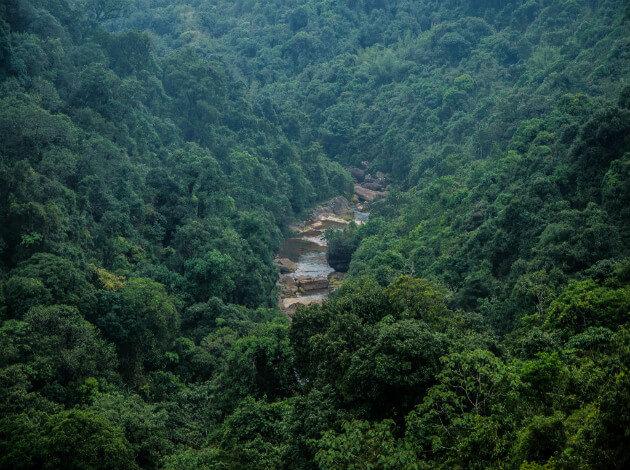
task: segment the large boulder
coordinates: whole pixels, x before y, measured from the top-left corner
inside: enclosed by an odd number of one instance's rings
[[[346,198],[342,196],[338,196],[329,201],[329,206],[333,214],[340,216],[346,215],[352,212],[352,206]]]
[[[362,169],[353,167],[349,169],[349,171],[351,175],[357,182],[361,182],[364,180],[365,176],[366,173],[364,169]]]
[[[345,217],[352,214],[352,206],[346,198],[342,196],[339,196],[332,199],[321,205],[314,211],[313,216],[314,219],[320,218],[329,215],[333,215],[341,217]]]

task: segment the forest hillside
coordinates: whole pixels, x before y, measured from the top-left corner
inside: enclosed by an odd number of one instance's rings
[[[621,0],[0,0],[0,469],[347,469],[518,468],[522,470],[630,467],[630,4]],[[368,222],[327,233],[329,262],[347,274],[324,304],[299,308],[289,317],[278,308],[278,268],[273,260],[296,221],[305,220],[314,208],[340,195],[350,199],[363,170],[388,175],[388,196],[371,203]]]

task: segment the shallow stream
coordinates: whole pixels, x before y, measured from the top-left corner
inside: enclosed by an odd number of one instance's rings
[[[353,204],[349,210],[335,213],[327,210],[327,203],[314,210],[315,215],[308,220],[292,228],[295,236],[285,239],[276,258],[288,267],[279,279],[280,295],[279,304],[282,310],[290,314],[300,305],[308,305],[322,302],[334,288],[334,283],[343,277],[343,273],[338,273],[327,263],[327,243],[324,237],[325,231],[330,228],[345,228],[352,220],[359,225],[367,220],[369,214],[361,204]]]

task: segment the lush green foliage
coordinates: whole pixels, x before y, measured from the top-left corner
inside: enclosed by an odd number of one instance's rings
[[[393,468],[625,468],[630,466],[630,69],[630,9],[622,0],[391,0],[238,0],[5,0],[0,7],[0,468]],[[325,305],[299,309],[290,322],[275,308],[277,271],[272,261],[289,223],[326,198],[351,192],[352,182],[344,167],[365,161],[393,178],[388,197],[373,204],[368,224],[329,234],[329,263],[349,276]]]

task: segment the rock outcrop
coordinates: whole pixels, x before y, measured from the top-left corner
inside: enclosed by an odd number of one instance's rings
[[[297,264],[291,260],[287,258],[279,258],[275,260],[281,274],[286,274],[295,272],[297,269]]]
[[[281,273],[278,283],[280,293],[279,306],[290,317],[300,305],[309,305],[322,303],[331,291],[337,288],[344,276],[342,272],[334,272],[334,264],[330,262],[325,254],[328,250],[327,241],[324,234],[328,228],[346,228],[351,221],[361,225],[369,216],[368,207],[370,202],[386,195],[386,180],[383,174],[371,175],[367,173],[368,165],[364,163],[362,168],[355,168],[352,172],[357,181],[365,181],[370,187],[357,183],[352,204],[344,197],[333,198],[317,208],[308,220],[290,227],[295,234],[284,241],[276,262]]]
[[[287,315],[292,316],[295,312],[299,306],[305,306],[323,303],[325,297],[297,297],[293,298],[285,298],[281,300],[280,305],[281,308]]]
[[[312,218],[316,219],[332,215],[340,217],[346,217],[351,216],[353,211],[352,206],[348,200],[344,196],[340,196],[334,198],[323,204],[318,207],[312,214]]]
[[[354,168],[354,167],[349,169],[349,171],[354,180],[360,183],[364,180],[366,173],[364,169],[358,168]]]
[[[299,277],[294,280],[298,287],[299,291],[306,293],[309,292],[319,291],[328,289],[329,285],[328,278]]]
[[[383,197],[387,194],[385,191],[378,191],[370,189],[358,184],[355,184],[354,189],[355,194],[359,200],[370,202]]]
[[[388,185],[388,179],[386,175],[381,172],[377,172],[375,175],[369,174],[366,175],[361,185],[366,188],[375,191],[385,191]]]
[[[293,276],[289,275],[282,275],[279,282],[280,289],[280,293],[282,298],[294,297],[298,295],[298,287],[296,282]]]

